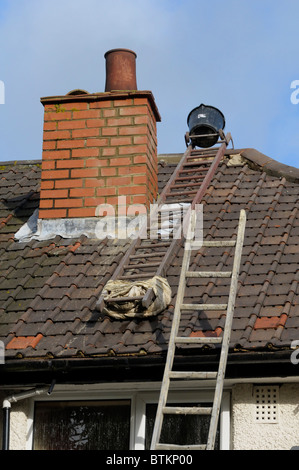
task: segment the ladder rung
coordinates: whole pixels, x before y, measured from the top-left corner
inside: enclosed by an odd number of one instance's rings
[[[208,153],[204,155],[205,154],[196,154],[190,153],[192,154],[188,157],[187,158],[188,162],[191,159],[198,159],[196,158],[205,159],[215,159],[216,153]]]
[[[168,248],[170,246],[170,242],[161,242],[153,243],[152,242],[145,244],[145,243],[141,246],[136,248],[136,251],[142,249],[152,249],[164,247]],[[158,252],[157,252],[158,254],[160,253]],[[146,239],[145,241],[147,241]]]
[[[206,450],[206,445],[186,445],[168,444],[160,443],[156,445],[156,450]]]
[[[193,182],[182,184],[184,183],[180,184],[175,184],[169,189],[185,188],[189,186],[193,187],[196,186],[200,186],[202,185],[202,181],[198,182]],[[190,178],[186,178],[189,180],[190,182]]]
[[[227,308],[227,304],[181,304],[181,310],[205,310],[226,310]]]
[[[217,378],[217,372],[198,372],[193,371],[189,372],[181,371],[171,371],[169,374],[169,378],[174,379],[213,379]]]
[[[213,158],[211,155],[211,159],[208,160],[197,161],[193,162],[189,162],[184,164],[184,167],[193,166],[200,166],[204,164],[211,164],[213,160],[212,159]],[[208,156],[207,158],[209,158]]]
[[[137,255],[133,255],[129,258],[132,259],[141,259],[145,258],[158,257],[163,256],[168,252],[166,251],[160,251],[162,252],[150,253],[146,253]]]
[[[118,297],[107,299],[104,301],[107,303],[113,303],[126,302],[139,301],[143,299],[143,296],[137,296],[133,297]]]
[[[178,204],[185,203],[192,203],[192,198],[183,198],[181,199],[177,199],[169,201],[166,202],[168,203]]]
[[[222,337],[176,337],[175,339],[175,343],[180,344],[218,344],[222,342]]]
[[[220,272],[214,271],[208,272],[191,271],[187,271],[186,273],[186,277],[195,278],[230,278],[232,274],[232,272],[231,271],[225,272]]]
[[[130,264],[124,266],[124,269],[137,269],[144,268],[144,263],[140,263],[138,264],[134,264],[130,265]],[[156,262],[154,263],[146,263],[146,267],[155,267],[160,266],[161,263],[160,262]]]
[[[185,196],[186,195],[198,194],[196,190],[191,190],[189,191],[179,191],[166,193],[166,197]]]
[[[204,168],[196,167],[198,168],[194,168],[184,169],[180,170],[179,174],[183,174],[194,173],[192,174],[204,171],[209,170],[209,168]],[[191,176],[194,177],[196,176]]]
[[[207,171],[208,171],[208,168],[204,168],[200,169],[196,169],[198,170],[196,171],[201,173],[199,175],[189,176],[178,177],[176,180],[176,182],[179,181],[187,181],[191,183],[192,180],[196,180],[203,179],[205,175],[201,174],[202,172]],[[202,182],[199,183],[202,184]]]
[[[207,156],[205,155],[211,156],[209,155],[215,156],[216,154],[214,146],[213,148],[200,149],[198,148],[192,148],[190,154],[192,155]]]
[[[203,241],[203,246],[208,247],[213,247],[230,246],[234,246],[236,245],[236,241],[234,240],[217,240],[213,241]]]
[[[138,273],[125,275],[119,276],[119,278],[117,279],[124,280],[128,279],[143,278],[150,278],[155,276],[157,274],[154,272],[150,272],[148,273]]]
[[[181,407],[171,406],[169,407],[164,407],[163,409],[163,413],[165,414],[169,414],[174,415],[172,414],[181,415],[210,415],[212,411],[212,407]]]

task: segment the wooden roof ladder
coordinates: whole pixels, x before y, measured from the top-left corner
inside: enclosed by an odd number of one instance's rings
[[[196,149],[189,145],[162,192],[155,206],[156,212],[161,214],[163,207],[168,204],[180,204],[185,203],[190,204],[191,211],[196,205],[200,203],[214,176],[216,171],[224,156],[229,143],[232,139],[230,132],[225,135],[221,133],[221,138],[218,142],[219,146],[207,149]],[[110,279],[115,280],[122,280],[135,281],[156,276],[165,276],[171,261],[183,241],[183,237],[178,237],[171,233],[169,238],[163,237],[152,239],[147,236],[137,236],[131,243],[125,254]],[[125,302],[134,300],[142,303],[143,308],[147,309],[153,299],[153,292],[150,288],[144,297],[112,299],[114,301]],[[96,309],[102,311],[108,301],[101,294],[96,305]],[[146,228],[148,233],[151,229],[152,213],[147,220]]]
[[[151,446],[151,450],[170,450],[174,449],[214,450],[215,442],[222,397],[225,374],[230,340],[239,273],[244,239],[246,220],[246,212],[241,210],[236,240],[220,241],[195,241],[194,237],[196,222],[196,211],[192,210],[188,231],[185,243],[183,260],[174,313],[164,373],[158,405]],[[208,436],[206,444],[190,445],[183,446],[175,444],[160,443],[164,414],[182,415],[186,414],[209,415],[210,419]],[[170,385],[172,379],[184,379],[188,380],[195,379],[212,380],[215,385],[213,407],[189,407],[167,406],[168,396]],[[221,349],[218,368],[217,372],[211,371],[204,372],[192,371],[173,371],[176,345],[185,343],[194,344],[196,343],[200,345],[221,343]],[[226,317],[224,331],[222,337],[178,337],[181,314],[182,310],[197,310],[226,310]],[[184,297],[187,277],[204,277],[208,278],[223,277],[230,277],[231,281],[228,300],[228,304],[184,304]],[[189,271],[190,260],[192,250],[202,246],[224,246],[235,247],[233,267],[231,272],[211,272]]]

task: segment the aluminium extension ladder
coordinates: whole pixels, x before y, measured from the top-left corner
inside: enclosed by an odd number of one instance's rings
[[[210,450],[214,449],[224,381],[234,310],[243,245],[246,221],[246,212],[241,209],[236,240],[198,242],[193,239],[196,223],[196,213],[192,209],[185,245],[179,284],[170,337],[166,362],[151,445],[151,450],[173,449]],[[210,423],[207,444],[190,445],[180,446],[182,445],[160,443],[164,414],[180,415],[185,414],[210,415]],[[211,379],[216,381],[213,403],[213,407],[189,407],[167,406],[167,398],[171,379]],[[173,371],[176,344],[198,344],[211,344],[222,343],[218,369],[218,372],[191,372]],[[226,317],[224,331],[222,337],[178,337],[181,314],[182,310],[193,310],[198,309],[203,310],[226,310]],[[230,290],[227,304],[184,304],[184,298],[186,283],[186,279],[191,277],[206,278],[231,278]],[[226,272],[189,271],[190,260],[192,250],[201,247],[236,246],[232,271]]]

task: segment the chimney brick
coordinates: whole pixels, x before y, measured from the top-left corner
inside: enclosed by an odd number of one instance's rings
[[[127,205],[139,203],[148,206],[157,198],[157,149],[156,122],[161,120],[151,92],[145,91],[124,92],[120,91],[93,94],[69,95],[41,99],[44,109],[43,154],[39,218],[95,217],[97,205],[104,203],[116,205],[119,196],[126,196]]]

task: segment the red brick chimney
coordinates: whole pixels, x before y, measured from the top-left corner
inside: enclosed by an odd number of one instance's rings
[[[44,109],[43,151],[39,219],[95,217],[98,204],[109,204],[116,206],[119,196],[126,196],[126,204],[145,204],[147,208],[157,198],[157,147],[156,122],[161,120],[151,91],[137,91],[135,67],[136,53],[126,49],[115,49],[106,53],[106,92],[89,94],[83,90],[75,90],[63,96],[41,98]]]

